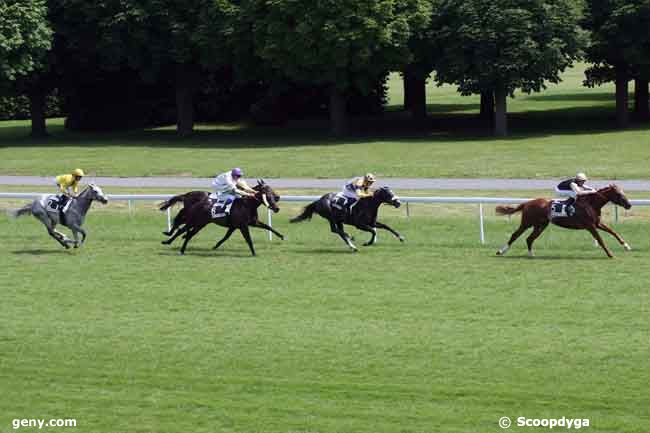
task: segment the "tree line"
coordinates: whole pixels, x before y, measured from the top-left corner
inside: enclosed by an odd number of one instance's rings
[[[284,116],[322,110],[328,114],[333,134],[346,134],[350,113],[380,110],[385,98],[385,84],[390,71],[400,71],[404,76],[405,107],[415,119],[426,118],[425,85],[430,76],[437,84],[454,84],[463,95],[480,94],[481,116],[490,121],[496,135],[507,135],[507,98],[516,91],[539,92],[549,83],[559,82],[561,73],[579,59],[590,63],[584,82],[588,87],[615,81],[618,126],[625,127],[628,122],[628,83],[635,80],[635,111],[641,118],[648,119],[648,80],[650,76],[650,0],[150,0],[0,0],[0,94],[26,95],[29,99],[33,135],[45,135],[45,98],[56,88],[67,114],[66,126],[73,129],[130,126],[175,120],[179,135],[191,135],[197,118],[254,114],[262,121],[281,121]]]

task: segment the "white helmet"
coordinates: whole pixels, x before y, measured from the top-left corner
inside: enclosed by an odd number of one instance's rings
[[[587,177],[584,173],[580,172],[576,174],[576,180],[581,181],[587,181],[588,179]]]

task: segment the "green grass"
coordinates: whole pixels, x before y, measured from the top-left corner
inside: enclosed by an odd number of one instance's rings
[[[283,127],[251,127],[245,124],[200,125],[194,137],[183,139],[176,137],[173,128],[122,132],[92,133],[72,133],[64,130],[61,119],[50,119],[52,137],[46,141],[27,138],[28,122],[0,122],[0,174],[54,175],[78,166],[93,174],[105,176],[150,176],[157,175],[210,176],[231,166],[241,166],[254,176],[273,177],[350,177],[370,170],[382,177],[511,177],[531,178],[562,177],[582,169],[594,178],[647,178],[647,156],[650,145],[649,123],[636,123],[627,131],[616,131],[613,107],[613,90],[611,85],[589,90],[581,86],[584,64],[563,74],[564,81],[540,94],[518,95],[510,102],[511,137],[497,140],[476,123],[477,97],[460,97],[450,85],[439,88],[429,84],[428,95],[431,123],[428,128],[412,130],[406,114],[393,111],[401,102],[401,84],[396,74],[391,77],[389,101],[393,108],[381,119],[355,119],[356,133],[345,139],[335,139],[328,134],[326,122],[295,122]]]
[[[57,430],[81,433],[236,432],[497,432],[500,416],[590,418],[592,432],[646,432],[649,421],[648,316],[649,297],[646,282],[650,276],[650,236],[644,223],[629,219],[616,226],[636,250],[625,255],[610,237],[606,240],[618,257],[609,261],[591,242],[587,233],[549,229],[538,242],[536,260],[526,258],[522,239],[504,259],[493,254],[515,227],[516,219],[487,217],[488,245],[479,245],[476,218],[447,215],[406,219],[397,212],[387,212],[386,221],[402,231],[409,241],[403,245],[382,232],[379,245],[350,254],[320,219],[289,227],[286,218],[296,210],[284,208],[274,223],[290,240],[268,242],[260,231],[254,234],[259,256],[252,259],[238,233],[216,253],[209,249],[224,230],[210,226],[193,241],[185,257],[159,244],[164,217],[140,207],[134,214],[98,207],[88,218],[89,243],[81,250],[64,251],[45,235],[43,228],[32,218],[11,221],[1,216],[0,286],[4,295],[0,308],[0,432],[10,432],[12,418],[77,418],[78,428]]]

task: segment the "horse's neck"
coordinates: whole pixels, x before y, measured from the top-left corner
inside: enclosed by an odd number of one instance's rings
[[[86,190],[83,192],[75,199],[78,205],[77,204],[77,209],[79,213],[83,216],[87,213],[90,207],[92,200],[88,195],[88,190]]]
[[[597,192],[597,193],[589,195],[589,202],[594,209],[599,210],[603,207],[610,201],[608,197],[603,193],[599,192]]]

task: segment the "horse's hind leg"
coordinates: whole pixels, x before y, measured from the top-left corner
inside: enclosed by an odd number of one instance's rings
[[[189,229],[179,253],[182,255],[184,255],[187,245],[192,238],[208,223]]]
[[[350,247],[354,252],[358,251],[357,247],[352,243],[353,238],[347,233],[344,230],[343,224],[339,223],[338,225],[337,223],[337,234],[341,237],[348,247]]]
[[[528,255],[531,257],[535,256],[534,255],[532,248],[533,243],[541,234],[546,228],[548,226],[548,222],[547,222],[542,225],[539,225],[535,226],[533,232],[528,236],[526,240],[528,248]]]
[[[163,231],[162,233],[167,236],[172,236],[177,229],[184,223],[185,215],[185,208],[182,208],[176,216],[174,217],[171,229],[167,231]]]
[[[602,222],[598,222],[597,228],[606,232],[610,234],[616,238],[619,243],[623,246],[626,251],[631,251],[631,248],[629,244],[616,232],[608,226]]]
[[[188,231],[189,227],[186,225],[179,230],[172,236],[168,239],[161,242],[161,243],[165,245],[169,245],[179,236]]]
[[[523,219],[522,217],[522,222],[518,229],[512,234],[507,244],[497,251],[496,255],[505,255],[505,254],[510,248],[513,243],[531,226],[527,225],[523,225]]]

